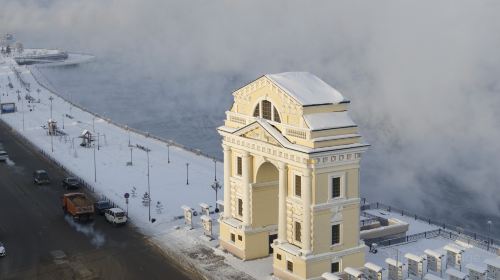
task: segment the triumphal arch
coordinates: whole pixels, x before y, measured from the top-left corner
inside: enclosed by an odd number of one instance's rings
[[[349,116],[347,110],[350,102],[336,90],[314,75],[306,72],[287,72],[265,75],[234,92],[234,102],[227,114],[224,126],[217,128],[223,139],[224,163],[224,211],[220,219],[220,244],[224,249],[245,260],[267,257],[272,253],[274,276],[283,279],[306,279],[319,277],[323,272],[340,272],[346,267],[363,267],[365,246],[359,241],[359,166],[362,153],[366,150],[368,145],[362,142],[356,125]]]

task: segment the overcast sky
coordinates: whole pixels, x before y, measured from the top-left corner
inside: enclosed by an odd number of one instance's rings
[[[179,104],[192,102],[204,110],[217,110],[221,116],[231,100],[230,92],[263,74],[287,71],[310,71],[339,90],[352,101],[351,114],[360,127],[366,141],[373,145],[363,161],[363,193],[395,202],[409,196],[419,198],[405,201],[413,208],[425,208],[423,201],[450,210],[454,199],[463,207],[495,215],[500,209],[500,15],[500,1],[243,1],[91,0],[19,1],[1,0],[0,31],[14,33],[40,45],[94,53],[99,57],[114,57],[133,69],[140,69],[141,74],[162,85],[150,98],[159,98],[165,92],[173,92],[194,98],[179,99]],[[183,105],[154,103],[151,111],[160,111],[163,107]],[[135,79],[122,73],[109,79]]]

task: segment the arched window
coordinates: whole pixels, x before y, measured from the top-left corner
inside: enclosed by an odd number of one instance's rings
[[[281,122],[278,111],[276,108],[276,107],[273,106],[273,117],[275,122]]]
[[[263,100],[262,103],[262,118],[270,120],[272,120],[272,107],[271,102],[267,101],[268,100]]]
[[[256,117],[260,117],[260,103],[258,103],[254,110],[253,116]]]
[[[261,117],[265,119],[277,122],[281,122],[280,116],[278,111],[275,106],[273,106],[271,102],[267,100],[262,100],[261,102],[257,103],[257,104],[254,110],[253,115],[255,117]]]

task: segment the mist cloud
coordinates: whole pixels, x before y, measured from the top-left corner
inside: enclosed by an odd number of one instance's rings
[[[500,4],[496,1],[350,1],[183,1],[95,0],[15,1],[3,0],[0,12],[0,32],[8,31],[39,46],[50,46],[94,53],[100,58],[115,61],[107,66],[106,73],[120,73],[115,76],[99,78],[111,80],[110,87],[148,82],[152,84],[138,103],[149,108],[151,117],[161,118],[170,110],[189,107],[192,102],[209,120],[207,126],[220,124],[231,101],[231,91],[263,74],[285,71],[308,71],[317,75],[342,92],[352,101],[351,114],[372,147],[363,160],[362,189],[364,194],[375,199],[403,204],[414,209],[426,209],[425,203],[430,203],[436,211],[454,213],[455,203],[464,209],[498,215],[500,199],[499,184],[500,156],[500,84],[500,18],[498,14]],[[129,118],[152,121],[130,112]],[[130,67],[125,75],[123,67]],[[89,93],[89,98],[98,93]]]

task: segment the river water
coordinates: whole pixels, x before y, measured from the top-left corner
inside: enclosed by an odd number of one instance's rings
[[[232,101],[232,90],[247,82],[240,79],[223,79],[232,81],[225,85],[220,92],[194,93],[187,92],[177,87],[168,84],[166,80],[155,80],[140,71],[132,73],[118,60],[108,58],[76,66],[54,67],[41,67],[41,72],[57,91],[71,101],[123,124],[169,139],[190,147],[199,149],[212,156],[222,158],[220,139],[216,131],[217,126],[222,125],[225,113]],[[362,172],[362,193],[371,201],[381,201],[393,204],[394,206],[412,211],[420,215],[425,215],[444,222],[460,226],[488,234],[486,220],[492,220],[493,224],[490,235],[499,235],[500,216],[486,215],[472,204],[460,203],[468,194],[458,188],[452,177],[434,174],[428,182],[422,182],[431,188],[428,198],[420,203],[426,207],[415,207],[413,203],[409,203],[403,192],[398,198],[387,201],[387,197],[382,193],[369,189],[377,167],[381,163],[378,159],[381,155],[375,152],[366,157]],[[367,127],[364,134],[375,133]],[[165,90],[178,88],[179,92]],[[372,149],[379,148],[375,145]]]

